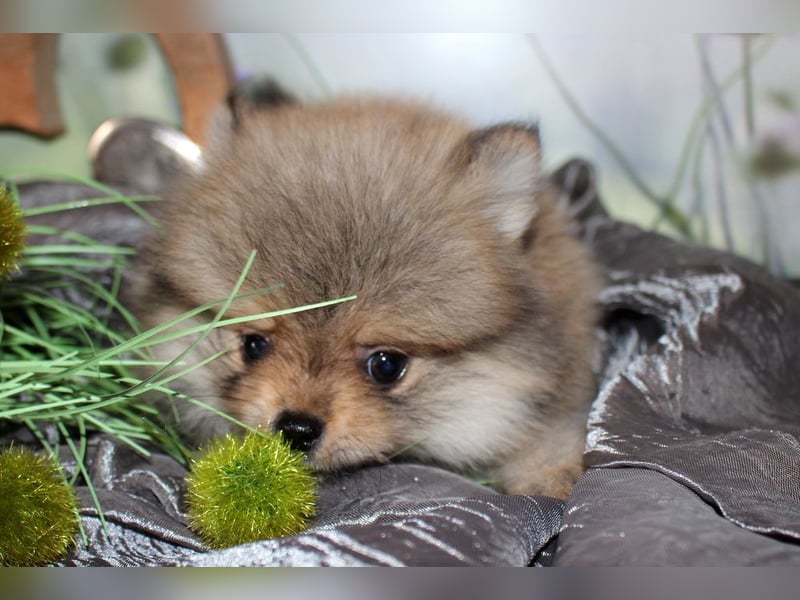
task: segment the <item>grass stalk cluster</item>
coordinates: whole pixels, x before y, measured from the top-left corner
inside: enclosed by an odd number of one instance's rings
[[[225,349],[200,364],[185,364],[184,357],[214,328],[326,306],[351,299],[345,298],[239,318],[227,318],[225,312],[237,297],[268,293],[270,289],[239,293],[256,256],[252,253],[229,296],[198,308],[147,331],[141,331],[134,317],[120,301],[120,291],[133,249],[104,244],[73,232],[28,225],[26,232],[43,234],[60,242],[26,246],[15,258],[15,277],[0,281],[0,436],[27,427],[51,458],[56,458],[60,447],[68,447],[78,466],[68,479],[71,485],[80,479],[93,497],[101,519],[104,515],[87,470],[87,450],[92,433],[106,433],[146,457],[155,449],[165,452],[183,464],[188,464],[190,453],[177,433],[164,425],[156,408],[143,397],[155,394],[204,406],[201,402],[171,388],[170,383],[224,354]],[[94,182],[86,181],[110,196],[44,208],[20,210],[15,187],[9,186],[13,203],[2,215],[15,229],[23,226],[27,217],[47,211],[80,210],[93,204],[121,203],[141,214],[141,203]],[[186,338],[187,350],[170,363],[153,362],[149,351],[152,346],[175,338]],[[144,379],[138,374],[142,366],[156,367],[154,374]],[[209,325],[198,327],[194,318],[204,313],[209,316]]]

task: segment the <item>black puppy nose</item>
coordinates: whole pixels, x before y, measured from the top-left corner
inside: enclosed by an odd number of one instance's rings
[[[317,440],[321,437],[324,427],[324,425],[320,419],[306,413],[292,412],[287,411],[281,414],[276,422],[274,427],[276,432],[281,432],[284,438],[292,448],[302,451],[308,451]]]

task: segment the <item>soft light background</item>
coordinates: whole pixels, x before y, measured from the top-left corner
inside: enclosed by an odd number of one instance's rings
[[[316,100],[342,93],[375,93],[420,97],[464,115],[480,126],[506,120],[536,120],[542,130],[545,166],[553,169],[570,156],[583,156],[597,165],[603,199],[615,216],[744,254],[782,274],[800,276],[800,238],[793,229],[800,213],[800,36],[788,34],[769,36],[701,35],[650,32],[639,34],[348,34],[225,34],[238,75],[270,75],[303,99]],[[85,147],[93,130],[108,116],[146,116],[178,125],[180,120],[169,73],[150,38],[136,34],[63,34],[59,78],[60,96],[69,133],[50,143],[18,133],[0,131],[0,170],[28,167],[88,175]]]

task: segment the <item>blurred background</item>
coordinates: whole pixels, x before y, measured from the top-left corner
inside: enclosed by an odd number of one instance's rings
[[[800,214],[800,37],[795,34],[762,35],[606,32],[592,34],[358,33],[234,33],[222,35],[237,77],[270,75],[303,100],[314,101],[345,93],[389,94],[421,98],[469,118],[476,127],[507,120],[537,121],[541,131],[546,169],[578,155],[596,164],[602,198],[613,216],[748,256],[782,275],[800,277],[800,236],[793,231]],[[49,142],[12,130],[0,130],[0,172],[29,168],[84,176],[90,173],[86,150],[89,137],[101,122],[116,115],[146,117],[181,126],[181,117],[172,75],[153,37],[138,33],[68,34],[61,35],[58,46],[57,91],[67,132]]]

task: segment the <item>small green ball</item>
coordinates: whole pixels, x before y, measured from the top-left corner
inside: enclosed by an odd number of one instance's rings
[[[21,211],[14,200],[13,196],[4,183],[0,181],[0,278],[4,278],[17,268],[17,260],[24,247],[25,228]]]
[[[195,458],[186,480],[186,496],[190,526],[211,548],[222,548],[259,540],[296,534],[306,529],[308,520],[316,513],[317,480],[305,462],[305,454],[292,449],[280,436],[249,432],[242,436],[228,436],[217,438]]]
[[[30,450],[20,446],[12,446],[0,454],[0,563],[4,566],[33,566],[51,563],[64,555],[75,543],[79,521],[76,494],[64,478],[60,466],[48,457],[35,454]]]

